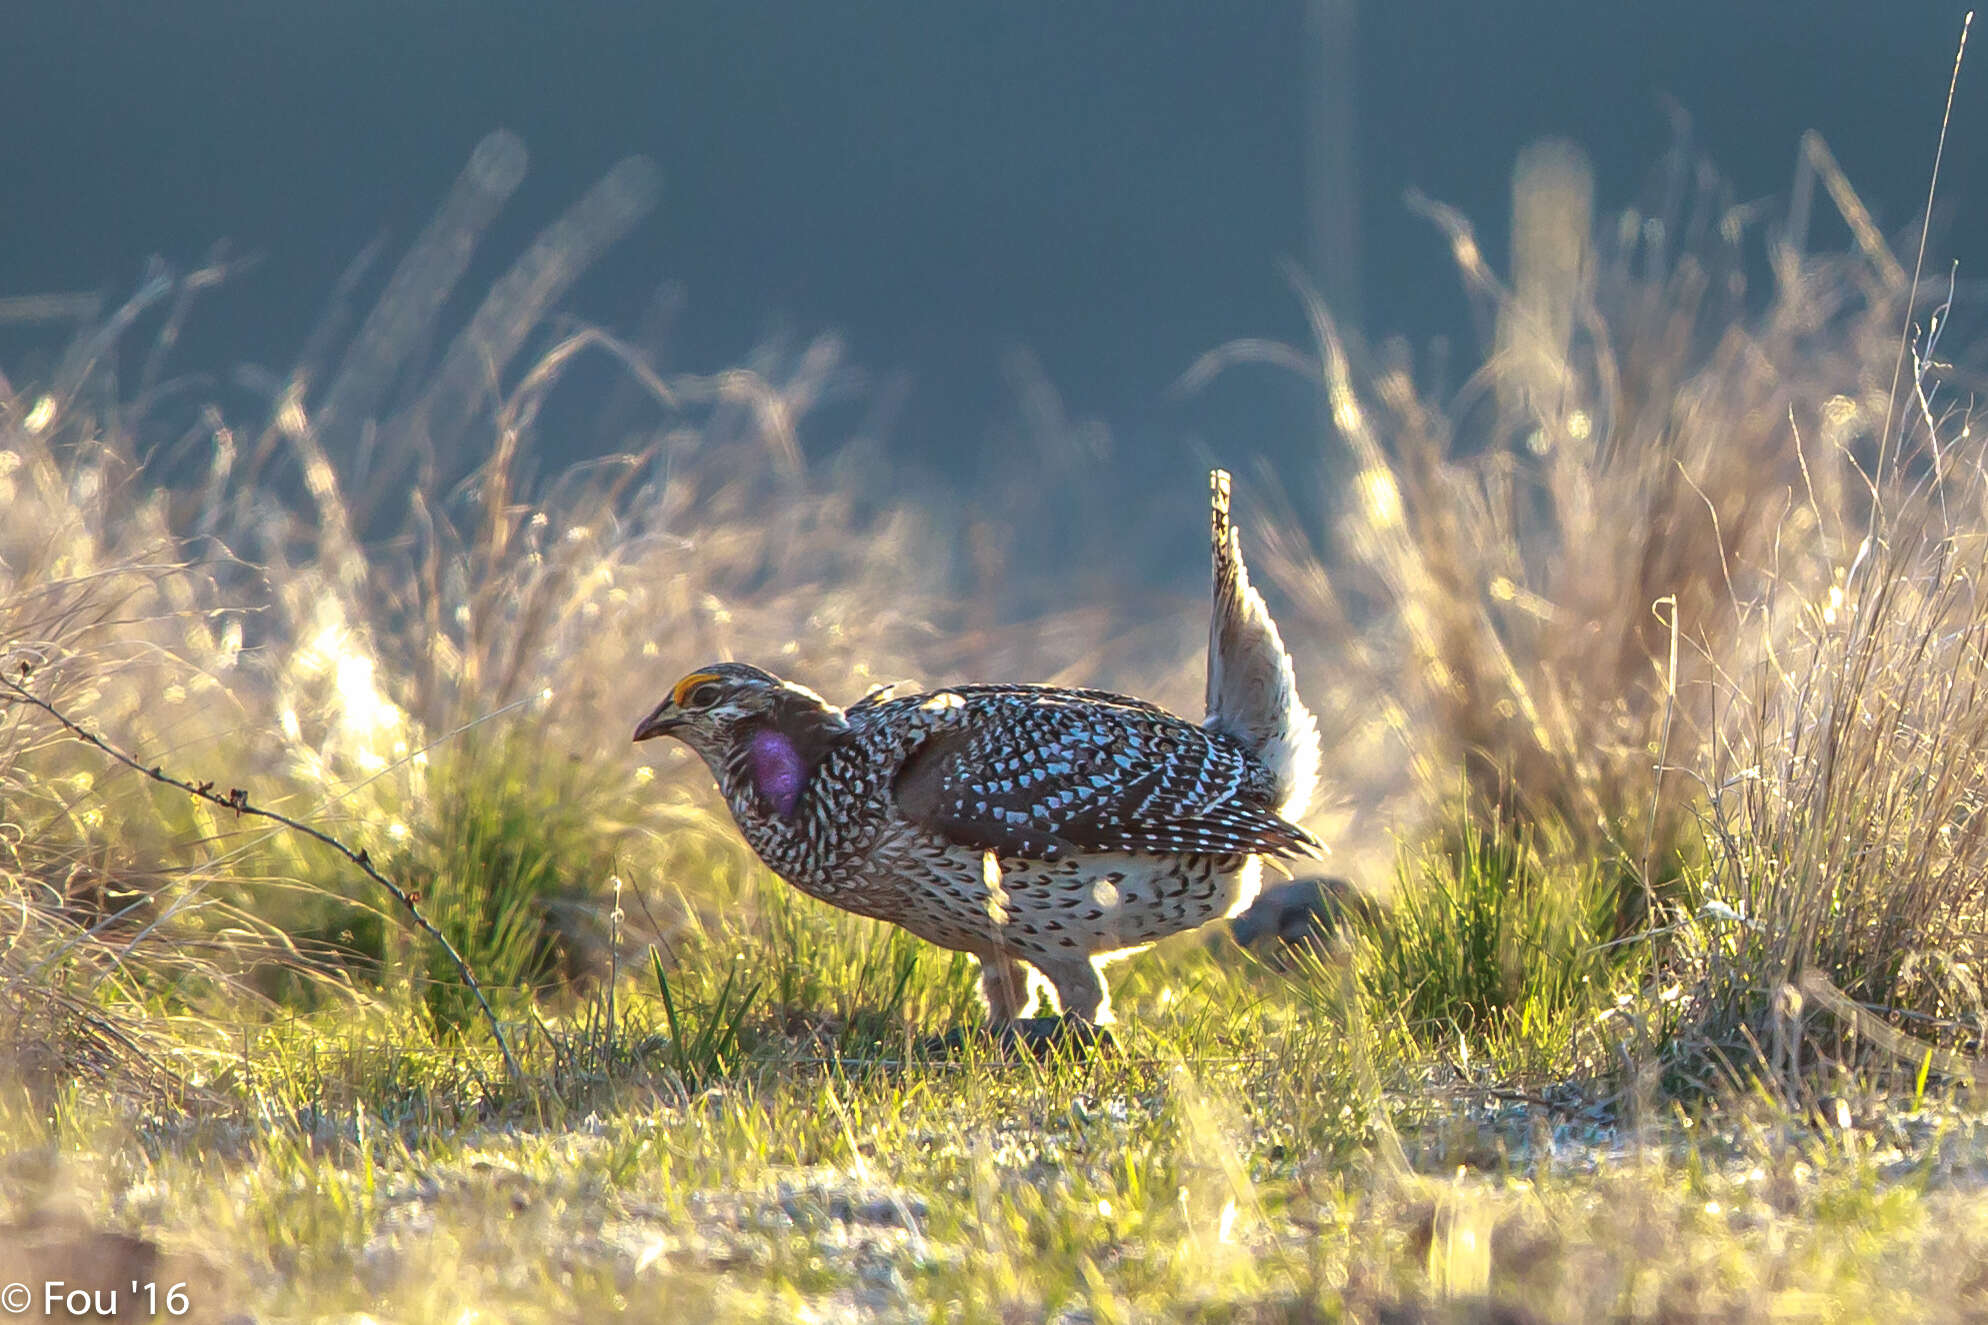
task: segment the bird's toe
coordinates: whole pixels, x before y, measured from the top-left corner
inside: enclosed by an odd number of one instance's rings
[[[1000,1029],[999,1037],[1004,1046],[1023,1049],[1039,1060],[1059,1054],[1082,1058],[1092,1052],[1109,1052],[1117,1047],[1110,1029],[1081,1018],[1065,1016],[1020,1018]]]
[[[994,1027],[960,1028],[919,1042],[921,1055],[932,1058],[953,1058],[964,1052],[969,1045],[995,1048],[1004,1056],[1017,1056],[1018,1051],[1041,1061],[1061,1055],[1079,1059],[1094,1052],[1107,1053],[1117,1048],[1111,1029],[1074,1016],[1022,1017]]]

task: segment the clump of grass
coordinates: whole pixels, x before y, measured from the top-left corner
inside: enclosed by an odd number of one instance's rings
[[[169,1044],[134,1011],[131,982],[116,968],[119,959],[143,960],[151,954],[131,951],[132,944],[109,941],[30,880],[0,870],[0,902],[9,913],[9,931],[0,947],[0,1090],[22,1092],[41,1112],[53,1114],[80,1089],[114,1098],[168,1101],[179,1091]]]
[[[686,1092],[693,1094],[735,1073],[744,1055],[742,1031],[761,991],[761,984],[747,973],[743,961],[728,964],[721,982],[699,1010],[694,1022],[687,1011],[679,1012],[678,1000],[659,953],[651,949],[651,969],[665,1015],[668,1034],[668,1060]]]
[[[1273,571],[1293,591],[1301,635],[1338,637],[1372,715],[1346,746],[1384,764],[1391,737],[1421,808],[1384,772],[1364,795],[1440,843],[1447,792],[1461,776],[1482,843],[1523,843],[1537,866],[1506,870],[1465,839],[1433,887],[1420,863],[1403,871],[1404,922],[1382,928],[1393,997],[1425,991],[1456,1020],[1514,1004],[1490,935],[1537,904],[1540,876],[1583,880],[1553,906],[1585,941],[1536,949],[1539,980],[1589,979],[1597,948],[1664,975],[1671,998],[1647,1009],[1673,1060],[1769,1061],[1787,1067],[1823,1048],[1861,1058],[1872,1042],[1917,1025],[1932,1052],[1979,1051],[1985,859],[1980,859],[1980,551],[1988,525],[1981,446],[1963,409],[1943,403],[1933,367],[1943,305],[1906,353],[1900,330],[1926,307],[1817,138],[1803,141],[1801,192],[1821,176],[1859,238],[1853,253],[1809,253],[1801,217],[1764,231],[1772,281],[1763,303],[1746,290],[1755,221],[1680,150],[1664,173],[1661,206],[1595,225],[1588,168],[1573,148],[1549,143],[1527,152],[1516,173],[1511,273],[1494,274],[1461,216],[1417,200],[1447,236],[1489,342],[1486,364],[1453,392],[1417,382],[1405,350],[1348,344],[1324,307],[1309,301],[1334,431],[1349,451],[1334,575],[1286,529]]]
[[[1728,1055],[1760,1050],[1792,1080],[1812,1053],[1829,1048],[1858,1056],[1858,1008],[1923,1036],[1901,1067],[1908,1075],[1947,1051],[1983,1052],[1981,973],[1988,958],[1988,807],[1988,610],[1978,592],[1988,568],[1988,455],[1963,412],[1936,418],[1929,407],[1872,486],[1877,500],[1861,540],[1853,527],[1835,532],[1845,560],[1825,595],[1796,602],[1798,629],[1751,672],[1735,679],[1727,738],[1705,763],[1713,851],[1704,880],[1708,908],[1693,927],[1703,986],[1690,1034]]]
[[[10,692],[0,698],[0,903],[10,919],[0,947],[1,1073],[42,1101],[76,1088],[155,1101],[179,1090],[186,1042],[207,1038],[188,1024],[166,1029],[161,1016],[213,1013],[222,1003],[254,1002],[234,980],[247,960],[288,944],[285,936],[230,905],[220,890],[232,872],[213,849],[228,830],[213,817],[71,739],[58,721]],[[222,561],[191,556],[174,527],[170,496],[147,485],[105,378],[118,335],[171,288],[152,281],[120,309],[82,330],[39,389],[0,381],[0,673],[96,728],[123,732],[155,751],[223,741],[245,708],[240,695],[243,603],[227,589]]]
[[[1393,905],[1358,927],[1352,956],[1372,1019],[1403,1028],[1412,1042],[1492,1062],[1514,1075],[1575,1074],[1613,1067],[1588,1033],[1618,995],[1634,987],[1643,947],[1613,941],[1617,889],[1598,864],[1569,864],[1565,853],[1548,851],[1509,829],[1486,826],[1459,810],[1452,833],[1414,850],[1404,847]]]
[[[491,740],[471,739],[448,750],[429,770],[426,804],[405,842],[390,855],[394,876],[421,895],[423,908],[486,985],[541,992],[575,971],[577,951],[563,940],[560,902],[596,895],[612,873],[616,842],[614,827],[595,817],[599,793],[584,770],[547,764],[524,753],[528,735],[522,732]],[[423,997],[439,1026],[460,1026],[476,1012],[441,953],[423,953]]]
[[[1368,718],[1348,744],[1364,751],[1373,786],[1348,790],[1403,822],[1426,822],[1463,777],[1473,813],[1544,832],[1638,882],[1675,880],[1697,848],[1693,790],[1676,770],[1710,748],[1723,680],[1763,642],[1747,609],[1771,581],[1820,587],[1828,556],[1815,517],[1838,523],[1857,505],[1850,454],[1864,433],[1850,420],[1880,418],[1904,293],[1873,282],[1854,257],[1783,262],[1762,314],[1748,313],[1749,214],[1681,148],[1662,174],[1657,205],[1596,222],[1588,166],[1573,147],[1551,142],[1527,151],[1514,176],[1514,254],[1509,275],[1494,273],[1463,217],[1418,199],[1447,237],[1489,343],[1484,365],[1454,389],[1394,344],[1372,353],[1347,343],[1324,306],[1309,300],[1335,439],[1347,449],[1332,547],[1345,564],[1329,568],[1287,530],[1276,541],[1275,577],[1291,591],[1301,637],[1339,640]],[[1624,898],[1619,933],[1636,928],[1644,899],[1640,885]],[[1798,441],[1829,420],[1834,449],[1804,453]]]

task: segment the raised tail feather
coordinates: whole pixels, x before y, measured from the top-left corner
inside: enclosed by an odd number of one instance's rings
[[[1230,519],[1231,479],[1226,470],[1211,470],[1211,521],[1214,588],[1208,653],[1205,727],[1237,739],[1269,768],[1276,780],[1281,815],[1294,822],[1309,811],[1319,779],[1321,755],[1315,717],[1299,700],[1293,665],[1264,601],[1250,584],[1237,533]]]

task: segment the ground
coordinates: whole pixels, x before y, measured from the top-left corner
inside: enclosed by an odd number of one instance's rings
[[[1793,1105],[1762,1088],[1687,1105],[1600,1084],[1506,1079],[1498,1065],[1441,1052],[1407,1056],[1334,1005],[1332,957],[1277,973],[1223,946],[1175,942],[1130,964],[1118,1051],[1037,1061],[970,1047],[946,1060],[916,1057],[910,1020],[864,1026],[761,1006],[742,1017],[737,1045],[700,1065],[678,1056],[665,1036],[659,986],[627,980],[613,1037],[598,1021],[549,1025],[520,1044],[527,1076],[508,1084],[494,1055],[440,1045],[414,1025],[340,1014],[253,1029],[194,1068],[200,1078],[150,1102],[74,1085],[54,1101],[17,1094],[8,1115],[9,1279],[104,1288],[173,1278],[200,1320],[1145,1319],[1186,1316],[1278,1320],[1961,1319],[1988,1309],[1988,1112],[1964,1093],[1854,1090]],[[918,982],[903,1011],[951,1001],[972,972],[876,927],[835,920],[837,939],[890,947]],[[688,1022],[726,1009],[678,991],[685,1041],[724,1045]]]

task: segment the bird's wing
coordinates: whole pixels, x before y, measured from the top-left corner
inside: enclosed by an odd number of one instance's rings
[[[1269,773],[1229,741],[1149,706],[1115,696],[1015,687],[966,687],[956,692],[964,700],[960,720],[933,730],[904,761],[894,787],[898,808],[910,821],[961,845],[1025,858],[1054,859],[1075,852],[1137,851],[1208,854],[1318,854],[1316,839],[1272,811]]]
[[[1102,707],[1152,715],[1172,719],[1173,715],[1157,704],[1134,697],[1100,689],[1035,683],[976,683],[947,689],[970,703],[981,696],[1065,705],[1076,702],[1092,703]]]

